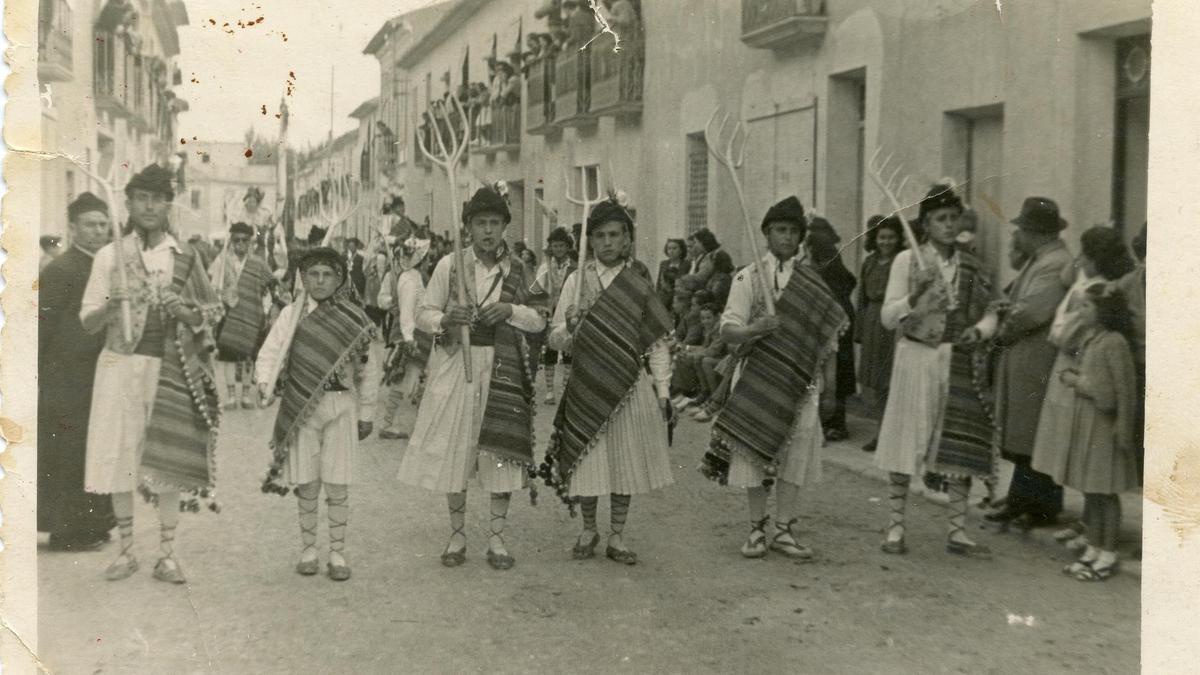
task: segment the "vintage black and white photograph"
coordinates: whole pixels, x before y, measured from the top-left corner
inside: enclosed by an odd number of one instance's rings
[[[25,173],[5,177],[33,210],[22,217],[7,200],[5,244],[39,260],[27,283],[31,420],[20,444],[38,537],[29,539],[30,582],[5,593],[36,608],[20,649],[44,673],[630,673],[1139,673],[1143,665],[1143,510],[1150,487],[1146,424],[1152,82],[1160,22],[1143,0],[12,0],[37,47],[4,132]],[[1200,523],[1195,506],[1171,511],[1181,539]]]

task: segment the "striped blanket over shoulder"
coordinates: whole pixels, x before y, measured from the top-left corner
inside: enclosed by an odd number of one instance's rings
[[[668,337],[671,331],[671,318],[650,283],[629,265],[588,305],[588,288],[599,288],[593,264],[583,269],[592,276],[582,295],[586,309],[573,341],[572,354],[573,367],[554,421],[554,431],[539,475],[567,502],[566,491],[574,470],[604,431],[609,422],[623,406],[640,375],[644,358],[659,340]]]
[[[737,452],[762,465],[768,476],[772,474],[797,421],[800,407],[815,391],[816,379],[826,359],[836,349],[838,334],[848,326],[848,317],[819,274],[807,264],[797,261],[789,281],[776,303],[776,314],[780,322],[780,329],[755,341],[746,356],[741,376],[714,424],[710,446],[702,461],[701,472],[709,478],[724,484],[728,477],[731,454]],[[756,283],[756,292],[763,292]]]
[[[288,447],[324,393],[323,386],[345,363],[354,363],[356,367],[368,348],[376,327],[362,308],[354,301],[348,281],[334,296],[320,303],[298,323],[282,374],[282,391],[271,442],[273,453],[272,462],[262,490],[286,495],[287,490],[283,483],[283,466],[288,454]]]
[[[262,299],[272,278],[271,272],[265,260],[251,253],[247,258],[241,272],[236,278],[236,302],[229,305],[217,339],[217,346],[222,352],[248,359],[255,356],[266,320]],[[233,283],[232,265],[228,265],[230,273],[224,283]]]
[[[143,493],[165,490],[178,490],[191,493],[190,510],[198,510],[196,497],[210,499],[215,482],[215,448],[219,423],[218,395],[211,371],[212,341],[208,330],[198,332],[178,321],[169,321],[166,326],[163,354],[154,404],[147,430],[141,465]],[[209,327],[220,314],[220,303],[194,250],[185,247],[174,254],[174,270],[171,286],[186,306],[199,310]],[[126,256],[134,264],[140,265],[141,256]]]

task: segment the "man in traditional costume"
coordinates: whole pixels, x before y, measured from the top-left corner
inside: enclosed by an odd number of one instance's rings
[[[762,558],[770,548],[790,558],[809,559],[813,549],[796,541],[795,526],[799,522],[800,490],[820,481],[823,437],[820,422],[820,391],[824,382],[832,382],[838,338],[850,320],[800,248],[808,227],[801,202],[793,195],[770,207],[760,225],[770,253],[735,275],[720,326],[720,338],[736,349],[736,365],[727,402],[714,422],[710,447],[704,457],[701,471],[712,480],[747,489],[751,531],[740,552],[747,558]],[[776,522],[771,542],[767,543],[767,500],[771,486],[776,487]],[[769,279],[776,309],[774,317],[766,314],[764,278]]]
[[[511,219],[507,203],[494,189],[481,188],[464,207],[462,218],[469,228],[472,245],[460,255],[466,278],[466,299],[458,296],[454,255],[445,256],[436,266],[417,315],[417,327],[437,336],[427,369],[427,383],[412,436],[400,466],[398,478],[407,484],[447,493],[451,531],[450,540],[440,559],[449,568],[464,563],[466,540],[464,529],[467,481],[475,476],[482,488],[491,493],[488,562],[494,569],[510,569],[515,562],[503,540],[511,492],[525,487],[528,468],[533,466],[532,429],[533,379],[527,368],[526,344],[522,333],[534,333],[544,329],[545,320],[539,310],[526,304],[530,273],[504,249],[503,233]],[[470,382],[466,377],[459,334],[463,325],[470,327]]]
[[[1062,281],[1064,270],[1073,266],[1072,256],[1059,235],[1068,223],[1060,217],[1057,203],[1043,197],[1030,197],[1024,201],[1021,214],[1011,222],[1017,226],[1013,234],[1013,245],[1024,254],[1026,260],[1008,294],[1009,303],[995,339],[1003,348],[997,369],[996,394],[996,415],[1000,428],[1000,447],[1003,458],[1014,463],[1014,471],[1003,509],[986,517],[995,522],[1015,521],[1023,528],[1053,524],[1062,509],[1062,489],[1051,477],[1032,468],[1032,453],[1043,402],[1058,350],[1047,338],[1058,306],[1069,289]]]
[[[79,318],[81,302],[96,251],[111,239],[108,205],[90,192],[84,192],[68,206],[71,247],[42,270],[39,277],[38,368],[38,530],[48,532],[51,550],[85,550],[105,544],[115,523],[110,499],[83,491],[87,432],[97,360],[104,345],[105,335],[85,332]]]
[[[547,238],[548,255],[538,268],[533,293],[547,293],[549,300],[548,305],[549,315],[553,316],[557,308],[565,280],[576,267],[576,261],[573,255],[574,242],[569,232],[564,227],[556,227]],[[546,345],[543,357],[544,376],[546,388],[545,403],[552,404],[556,401],[555,388],[556,366],[560,359],[560,351]],[[570,378],[571,366],[571,358],[569,354],[561,353],[561,360],[563,364],[563,379],[564,383]]]
[[[211,498],[215,477],[214,449],[220,409],[209,359],[212,346],[211,330],[221,315],[220,300],[212,289],[199,256],[169,233],[167,217],[174,194],[170,171],[153,164],[132,178],[125,188],[130,216],[128,233],[97,251],[78,314],[85,330],[92,332],[106,331],[105,346],[98,359],[89,420],[84,488],[92,493],[111,494],[121,540],[121,552],[105,573],[108,580],[126,579],[139,568],[133,553],[133,492],[136,487],[159,507],[161,557],[154,569],[155,579],[180,584],[186,580],[173,551],[182,489],[193,493],[186,507],[198,511],[198,498]],[[121,306],[128,302],[131,339],[126,339]]]
[[[389,273],[380,295],[380,304],[390,309],[396,317],[387,341],[389,350],[385,364],[384,383],[391,387],[385,405],[384,427],[379,434],[382,439],[407,439],[410,433],[396,427],[398,407],[405,398],[412,398],[416,402],[415,396],[432,347],[433,338],[430,334],[417,328],[417,312],[422,302],[426,283],[427,259],[431,241],[410,238],[397,248],[393,269]]]
[[[976,358],[978,340],[994,331],[997,316],[989,309],[994,298],[990,273],[976,258],[956,246],[957,221],[963,210],[962,202],[949,185],[934,185],[920,203],[919,219],[928,239],[918,249],[901,251],[893,262],[880,318],[885,328],[901,332],[894,357],[889,396],[881,425],[875,457],[875,466],[890,473],[890,517],[881,548],[886,554],[905,554],[905,511],[911,475],[925,468],[947,486],[949,497],[947,552],[967,557],[988,558],[991,550],[966,536],[967,499],[972,478],[988,479],[994,471],[993,444],[994,429],[989,408],[985,404],[981,360]],[[921,270],[916,256],[920,256],[926,267]]]
[[[583,529],[572,551],[574,559],[591,559],[600,540],[596,519],[599,496],[610,496],[610,527],[605,556],[622,564],[635,564],[638,558],[624,543],[623,534],[632,497],[673,483],[668,454],[668,427],[675,413],[668,397],[671,377],[671,318],[652,285],[630,268],[625,252],[634,233],[634,221],[623,207],[611,200],[596,205],[587,219],[588,243],[594,254],[584,265],[582,274],[573,271],[563,285],[549,337],[551,347],[572,354],[574,366],[555,417],[555,430],[540,474],[569,505],[578,502],[583,515]],[[580,283],[579,306],[573,304]]]
[[[277,221],[271,209],[261,204],[265,193],[259,188],[251,185],[243,197],[241,205],[228,215],[228,223],[242,222],[250,225],[254,231],[254,252],[268,262],[273,272],[281,276],[288,268],[288,253],[282,223]]]
[[[319,569],[317,548],[318,500],[324,484],[329,532],[328,576],[335,581],[349,580],[351,572],[343,553],[349,512],[349,494],[359,442],[371,434],[380,377],[378,363],[369,357],[369,347],[376,327],[351,296],[344,257],[330,247],[318,247],[307,252],[299,264],[305,292],[294,302],[284,308],[259,352],[256,368],[260,401],[265,408],[274,392],[277,377],[281,384],[281,400],[270,444],[274,454],[263,491],[286,495],[294,485],[303,550],[295,569],[300,575],[316,575]]]
[[[223,319],[217,330],[217,360],[227,393],[225,408],[237,408],[237,383],[242,382],[241,403],[243,408],[253,408],[255,404],[252,392],[253,364],[268,318],[267,311],[264,307],[264,298],[269,297],[273,277],[267,262],[259,255],[250,251],[253,229],[246,223],[237,222],[230,227],[228,244],[212,263],[208,270],[214,290],[220,295],[225,311]]]

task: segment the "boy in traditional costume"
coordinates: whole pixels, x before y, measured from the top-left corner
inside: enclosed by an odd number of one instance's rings
[[[396,263],[389,272],[380,294],[380,304],[389,308],[396,316],[388,341],[389,351],[385,366],[384,383],[391,387],[385,404],[384,427],[379,434],[382,439],[407,439],[410,433],[396,427],[397,411],[405,397],[415,397],[423,371],[432,347],[432,335],[417,328],[416,316],[425,292],[427,266],[425,262],[431,241],[411,238],[399,246],[395,255]]]
[[[213,288],[219,294],[225,309],[224,317],[217,329],[217,361],[227,389],[226,408],[234,408],[238,405],[237,382],[242,382],[241,403],[243,408],[253,408],[255,404],[252,392],[253,364],[268,317],[263,300],[270,295],[271,285],[275,280],[265,259],[250,250],[254,232],[247,223],[237,222],[230,227],[228,244],[212,263],[208,270]]]
[[[668,397],[671,377],[671,319],[651,283],[631,268],[626,253],[635,227],[629,213],[612,199],[596,205],[587,220],[589,246],[594,255],[564,282],[549,338],[552,348],[571,353],[574,367],[555,417],[555,430],[540,474],[568,504],[579,503],[584,525],[572,552],[575,559],[591,558],[600,540],[596,519],[599,496],[610,496],[610,527],[605,556],[620,563],[635,565],[638,556],[626,547],[622,537],[632,497],[673,483],[668,454],[668,427],[675,413]],[[578,307],[574,306],[577,286],[582,283]]]
[[[905,554],[905,510],[911,475],[924,467],[948,487],[950,516],[946,552],[977,559],[990,557],[990,550],[966,537],[965,526],[971,477],[988,478],[993,472],[994,429],[989,408],[984,403],[975,359],[976,343],[996,330],[996,315],[989,310],[994,299],[990,273],[974,256],[956,247],[957,224],[964,205],[949,185],[934,185],[920,204],[919,220],[927,235],[921,247],[900,252],[893,263],[880,319],[886,329],[901,331],[895,354],[889,396],[881,425],[875,459],[876,466],[890,473],[890,517],[881,549],[888,554]],[[927,267],[922,271],[915,256],[920,256]]]
[[[87,332],[106,331],[105,346],[99,356],[89,419],[84,487],[88,492],[111,495],[121,541],[121,551],[104,575],[111,581],[129,577],[140,567],[132,552],[133,491],[136,487],[159,508],[161,556],[152,573],[157,580],[180,584],[186,581],[173,547],[180,508],[180,490],[193,493],[186,507],[198,511],[198,498],[211,498],[215,477],[214,449],[220,410],[210,364],[211,330],[221,315],[221,303],[211,287],[199,255],[168,232],[168,214],[174,193],[170,171],[153,164],[132,178],[125,188],[130,216],[128,233],[97,251],[80,307],[80,321]],[[128,302],[130,324],[126,333],[121,305]]]
[[[555,313],[565,280],[576,267],[576,262],[572,254],[574,242],[569,232],[564,227],[556,227],[549,235],[547,239],[548,254],[538,270],[533,293],[545,292],[549,298],[548,308],[550,317]],[[543,366],[546,387],[545,404],[552,404],[556,401],[555,388],[556,366],[560,359],[560,351],[548,346],[544,350]],[[563,364],[563,379],[564,383],[569,379],[571,370],[571,359],[569,354],[561,353],[561,360]]]
[[[526,304],[530,280],[521,262],[505,252],[503,233],[512,216],[501,194],[483,187],[464,206],[462,220],[469,228],[472,245],[460,255],[466,278],[466,298],[459,297],[455,282],[455,255],[447,255],[439,262],[431,278],[418,313],[417,327],[436,336],[427,371],[427,384],[413,432],[399,470],[398,479],[407,484],[447,493],[451,531],[450,540],[440,559],[449,568],[464,563],[466,539],[464,530],[467,482],[473,476],[491,496],[488,562],[494,569],[510,569],[515,562],[502,540],[512,491],[525,487],[528,468],[533,466],[532,435],[533,378],[527,368],[527,348],[523,334],[542,331],[546,322],[539,310]],[[470,327],[470,377],[468,382],[459,337],[462,325]]]
[[[763,558],[769,548],[792,558],[811,559],[812,549],[797,542],[793,526],[799,521],[799,490],[821,480],[820,390],[825,382],[832,382],[834,359],[840,333],[848,326],[848,317],[816,270],[806,261],[800,245],[806,233],[806,221],[802,205],[793,195],[769,208],[760,227],[767,240],[769,254],[735,276],[721,321],[720,337],[736,349],[737,362],[728,399],[715,421],[710,446],[700,470],[716,482],[746,488],[752,529],[741,551],[746,558]],[[774,485],[777,493],[775,531],[768,546],[766,531],[768,491]],[[770,280],[777,315],[766,315],[764,278]]]
[[[265,408],[273,394],[276,375],[281,379],[281,401],[272,436],[273,459],[263,491],[286,495],[290,486],[295,486],[303,550],[295,570],[302,575],[315,575],[319,568],[317,547],[318,499],[324,484],[329,528],[328,576],[335,581],[349,580],[351,572],[343,554],[349,510],[349,491],[359,442],[371,434],[380,375],[377,362],[369,358],[369,347],[376,326],[352,298],[344,257],[330,247],[319,247],[307,252],[299,265],[306,293],[283,309],[259,352],[256,368],[260,400]]]

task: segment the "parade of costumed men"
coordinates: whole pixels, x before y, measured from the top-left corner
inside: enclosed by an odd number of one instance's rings
[[[121,540],[121,552],[106,571],[106,579],[125,579],[140,569],[133,550],[133,493],[136,489],[158,506],[161,555],[152,573],[155,579],[180,585],[187,580],[173,550],[182,490],[191,494],[185,506],[198,511],[200,499],[211,499],[215,478],[214,450],[219,420],[219,404],[210,360],[213,344],[211,333],[222,313],[220,300],[211,287],[199,255],[169,232],[168,216],[174,193],[170,171],[153,164],[131,178],[125,189],[129,221],[124,236],[97,251],[80,307],[80,320],[86,332],[105,332],[105,345],[98,358],[89,419],[84,489],[95,494],[110,494]]]
[[[214,290],[219,294],[225,310],[224,316],[216,331],[217,361],[226,390],[225,408],[236,408],[238,404],[237,383],[241,383],[241,407],[252,408],[256,405],[253,390],[253,363],[267,327],[269,305],[264,306],[271,296],[271,288],[275,280],[266,260],[251,249],[254,230],[247,223],[235,222],[230,226],[228,244],[210,265],[208,270]]]
[[[115,526],[111,499],[83,491],[87,433],[97,361],[107,336],[85,331],[80,321],[80,306],[96,252],[112,239],[108,204],[89,192],[83,192],[68,207],[70,247],[40,271],[38,286],[38,487],[37,506],[38,531],[48,532],[50,550],[86,550],[98,547],[110,539],[109,531]]]
[[[538,308],[526,304],[531,272],[506,251],[503,234],[512,217],[507,203],[496,190],[484,186],[464,206],[461,217],[471,236],[470,248],[444,257],[434,270],[417,315],[417,327],[436,336],[427,369],[427,383],[412,434],[398,473],[400,482],[447,494],[451,537],[440,558],[443,565],[453,568],[466,562],[465,514],[468,483],[473,479],[491,496],[487,561],[494,569],[505,570],[516,564],[503,539],[512,492],[526,487],[528,469],[533,466],[533,382],[527,367],[527,347],[523,334],[540,332],[546,323]],[[464,325],[469,329],[470,348],[465,351],[461,342]],[[460,273],[464,276],[465,298],[454,279]]]
[[[934,482],[944,484],[949,494],[946,552],[968,558],[990,558],[990,549],[969,539],[965,527],[971,479],[990,479],[995,468],[992,446],[995,428],[984,396],[987,389],[976,355],[982,340],[994,334],[998,318],[991,303],[998,298],[993,290],[990,272],[972,255],[956,247],[957,224],[963,210],[962,202],[949,185],[934,185],[919,204],[919,221],[925,233],[925,242],[897,254],[891,269],[881,316],[884,327],[901,333],[894,356],[890,393],[881,424],[874,465],[889,473],[889,519],[881,549],[888,554],[906,554],[905,515],[911,476],[924,470],[936,475]]]
[[[553,434],[540,474],[567,504],[579,504],[584,526],[571,552],[575,560],[592,558],[601,539],[596,522],[599,496],[610,497],[610,525],[605,552],[607,558],[628,565],[636,564],[638,556],[625,545],[623,535],[632,498],[673,483],[668,452],[668,428],[675,414],[670,399],[672,321],[651,283],[631,268],[627,254],[634,231],[633,218],[612,198],[593,207],[587,219],[586,245],[594,253],[581,269],[570,273],[561,290],[549,338],[550,347],[572,355],[573,368],[555,417]]]
[[[570,233],[564,227],[556,227],[550,233],[547,239],[547,256],[539,267],[535,282],[535,292],[545,292],[549,296],[548,308],[550,316],[554,315],[559,302],[565,280],[574,270],[577,264],[572,254],[574,250],[574,241]],[[555,384],[556,366],[561,359],[563,366],[563,382],[569,381],[571,370],[571,356],[547,345],[544,350],[542,363],[546,387],[545,404],[552,404],[556,401]]]
[[[410,238],[396,247],[393,265],[387,276],[380,293],[380,305],[388,309],[395,317],[387,338],[388,354],[385,361],[384,384],[390,387],[385,404],[383,427],[379,438],[388,439],[407,439],[410,433],[395,426],[399,421],[398,409],[402,401],[407,398],[414,400],[433,344],[432,335],[417,327],[417,312],[423,300],[427,278],[427,262],[431,240]]]
[[[259,353],[255,369],[261,405],[269,406],[279,380],[280,402],[270,443],[274,455],[262,491],[284,495],[295,489],[302,548],[295,572],[309,577],[319,572],[317,541],[319,497],[324,487],[327,509],[329,552],[326,567],[328,577],[336,581],[348,580],[352,574],[344,553],[349,513],[349,487],[352,483],[359,442],[370,435],[381,374],[377,361],[370,358],[370,345],[376,327],[353,297],[344,256],[329,247],[318,247],[308,251],[299,263],[304,292],[281,312]]]
[[[265,194],[259,187],[250,186],[239,205],[227,214],[227,222],[232,223],[242,222],[254,229],[254,252],[267,261],[271,269],[282,277],[280,270],[286,271],[288,266],[288,253],[282,224],[277,222],[271,209],[261,204]]]
[[[833,294],[801,251],[807,225],[802,203],[793,195],[769,208],[760,226],[770,253],[735,276],[720,324],[720,337],[735,348],[736,366],[727,402],[714,422],[710,446],[703,458],[702,473],[719,483],[746,489],[751,531],[740,552],[747,558],[762,558],[770,549],[791,558],[809,559],[814,551],[796,539],[801,490],[820,481],[823,438],[820,421],[820,392],[825,383],[832,385],[838,339],[850,321]],[[776,520],[768,543],[768,498],[771,491],[776,493]],[[769,314],[765,293],[770,291],[776,314]]]

